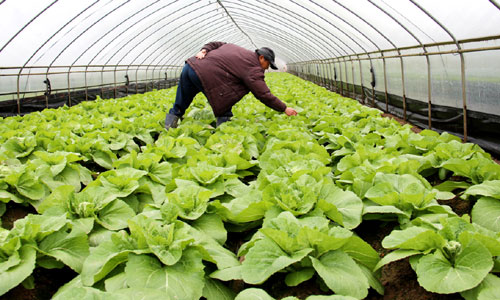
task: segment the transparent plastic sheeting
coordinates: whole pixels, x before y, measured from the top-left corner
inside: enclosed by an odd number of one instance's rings
[[[127,75],[133,80],[164,77],[164,73],[178,74],[178,70],[167,66],[181,66],[186,58],[195,54],[205,42],[220,40],[238,44],[249,49],[268,46],[276,51],[279,66],[284,69],[286,64],[360,55],[371,58],[367,60],[337,63],[344,73],[345,83],[368,86],[371,79],[370,68],[374,68],[377,80],[376,91],[384,90],[384,71],[387,79],[387,92],[427,101],[427,62],[425,56],[403,57],[405,71],[401,71],[401,58],[385,59],[385,65],[371,54],[393,49],[393,52],[383,52],[385,56],[405,54],[400,48],[415,47],[412,52],[455,50],[460,46],[469,47],[455,42],[470,39],[480,39],[471,47],[487,47],[498,44],[498,39],[480,40],[484,37],[500,36],[500,5],[494,0],[275,0],[78,0],[0,0],[0,101],[10,92],[11,100],[20,97],[14,92],[29,93],[43,90],[45,77],[50,78],[54,88],[79,87],[92,83],[111,84]],[[499,50],[465,53],[466,94],[468,108],[498,115]],[[432,103],[461,108],[461,59],[456,53],[429,56],[432,85]],[[89,65],[91,70],[116,66],[126,66],[126,71],[98,73],[87,73]],[[445,42],[452,45],[438,45],[424,49],[423,45]],[[66,74],[84,69],[84,74]]]
[[[489,0],[468,1],[464,0],[313,0],[309,1],[287,0],[206,0],[202,1],[132,0],[30,0],[6,0],[0,2],[0,66],[49,65],[151,64],[179,64],[208,40],[221,39],[250,48],[266,45],[272,46],[283,61],[287,62],[317,59],[446,41],[451,41],[449,33],[460,40],[500,34],[500,10]],[[430,16],[434,17],[442,26],[438,25]]]

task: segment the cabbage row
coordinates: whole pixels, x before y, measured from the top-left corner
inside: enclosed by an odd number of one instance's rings
[[[299,116],[291,117],[272,111],[249,95],[234,107],[234,119],[215,129],[213,114],[202,96],[197,97],[178,128],[164,131],[163,120],[175,97],[175,88],[115,99],[86,102],[70,108],[50,109],[24,116],[0,119],[0,214],[13,206],[25,206],[37,212],[16,221],[12,228],[0,228],[0,295],[21,284],[28,288],[36,287],[35,268],[71,268],[78,275],[59,289],[53,299],[273,299],[264,286],[278,274],[284,275],[286,285],[293,287],[310,280],[317,281],[324,295],[311,295],[306,299],[364,299],[371,289],[383,295],[384,289],[380,282],[381,268],[390,263],[408,257],[422,287],[431,292],[446,294],[459,292],[467,300],[492,299],[499,294],[500,248],[500,167],[477,145],[463,143],[452,135],[425,130],[418,134],[370,108],[287,74],[272,73],[266,77],[273,92],[299,112]],[[382,246],[391,251],[383,257],[353,231],[365,220],[381,220],[395,224],[395,229],[383,239]],[[445,203],[453,198],[473,203],[471,214],[459,216]],[[243,281],[246,290],[233,289],[231,283]]]

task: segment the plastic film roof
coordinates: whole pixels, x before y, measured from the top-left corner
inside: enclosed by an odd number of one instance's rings
[[[137,0],[5,0],[0,2],[0,66],[58,66],[95,65],[179,65],[188,57],[194,55],[205,42],[217,40],[235,43],[250,49],[266,46],[272,47],[283,62],[295,62],[336,57],[445,42],[452,42],[500,35],[500,7],[497,1],[491,0],[468,1],[464,0],[319,0],[304,1],[292,0],[205,0],[201,1]]]

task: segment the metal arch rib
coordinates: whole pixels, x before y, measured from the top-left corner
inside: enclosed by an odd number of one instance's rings
[[[217,3],[223,8],[227,15],[238,29],[246,36],[247,36],[250,41],[255,48],[259,48],[257,46],[249,35],[243,30],[242,30],[233,18],[226,8],[222,3],[221,0],[217,0]]]
[[[466,89],[465,82],[466,84],[465,71],[465,60],[464,55],[461,51],[460,52],[461,48],[460,44],[451,32],[432,15],[426,10],[418,4],[413,0],[408,0],[417,7],[423,12],[444,30],[452,39],[456,45],[459,52],[461,64],[461,79],[462,89],[463,111],[463,121],[464,133],[463,142],[467,142],[468,135],[467,116],[467,100]]]
[[[25,29],[35,20],[46,11],[59,0],[56,0],[54,1],[40,12],[34,17],[18,31],[15,35],[10,38],[4,46],[0,49],[0,54],[18,35]]]
[[[174,57],[177,59],[177,57],[180,57],[178,56]],[[162,60],[166,58],[164,57],[163,57]],[[244,16],[245,18],[248,16]],[[238,14],[237,14],[235,15],[240,15]],[[275,35],[274,33],[273,35]],[[233,13],[233,15],[234,15],[234,14]],[[279,37],[279,36],[278,35],[278,37]],[[280,36],[280,38],[281,38],[281,37]],[[298,57],[298,56],[297,55],[297,57]]]
[[[223,37],[227,38],[231,38],[234,36],[240,36],[240,39],[236,41],[238,41],[243,40],[248,41],[246,38],[241,36],[241,32],[233,27],[230,28],[235,32],[233,32]],[[192,50],[193,53],[197,46],[199,47],[199,41],[195,40],[188,45],[183,48],[186,49],[193,49],[193,52]],[[221,31],[217,31],[211,35],[204,35],[205,38],[213,39],[214,37],[217,41],[219,33],[220,34],[225,34]],[[175,60],[172,61],[176,61],[178,57],[180,61],[180,59],[182,54],[178,52]],[[160,60],[161,61],[165,56]],[[223,21],[225,20],[220,20]],[[153,71],[154,73],[154,68]]]
[[[254,14],[258,14],[260,16],[267,17],[270,15],[263,12],[253,12],[246,10],[242,9],[238,9],[244,12],[246,12]],[[236,14],[240,16],[244,19],[246,18],[250,18],[253,20],[257,21],[255,18],[249,17],[242,14],[236,13]],[[281,25],[285,26],[288,25],[284,23],[276,20],[274,21]],[[321,49],[324,53],[324,55],[329,55],[322,49]],[[300,30],[297,31],[301,31],[302,34],[305,34],[305,32]],[[320,52],[318,51],[317,51],[318,53]]]
[[[272,32],[268,32],[266,31],[267,34],[275,39],[280,41],[280,43],[284,43],[285,44],[290,43],[290,40],[288,40],[280,36],[275,34]],[[290,51],[289,52],[288,47],[284,47],[285,51],[289,53],[289,54],[286,56],[299,58],[300,57],[293,52],[294,51]],[[264,39],[269,46],[276,45],[276,43],[272,42],[271,43],[266,39]],[[250,26],[255,27],[253,23],[248,23],[247,26]],[[252,28],[251,27],[250,31],[256,30]],[[310,55],[315,55],[311,53]],[[275,49],[277,48],[275,47],[274,47]]]
[[[279,36],[275,36],[276,38],[281,40],[283,39]],[[178,59],[176,58],[180,57],[179,54],[178,56],[172,58]],[[292,54],[294,53],[290,51],[290,53],[293,55],[291,56],[295,56]],[[171,61],[176,61],[172,59]],[[298,57],[297,55],[296,57]]]
[[[371,23],[367,21],[349,8],[345,6],[336,0],[331,0],[346,10],[353,15],[366,24],[379,34],[381,36],[390,44],[395,48],[397,48],[397,46],[386,36],[376,27]],[[380,50],[378,47],[376,48]]]
[[[157,10],[147,15],[143,18],[139,20],[133,24],[124,29],[124,30],[114,37],[110,42],[111,43],[121,36],[126,32],[139,23],[152,15],[157,13],[161,11],[176,2],[172,2],[165,5],[163,6]],[[90,63],[92,63],[102,51],[100,52],[98,52],[90,61]],[[122,49],[123,49],[124,46],[123,46],[117,51],[115,51],[115,54]],[[139,35],[137,35],[132,38],[134,39]],[[111,58],[107,60],[109,61],[108,62],[112,59]],[[144,29],[141,33],[145,31]],[[111,56],[114,57],[114,56],[115,55]]]
[[[156,30],[153,31],[153,33],[159,32],[165,26],[171,23],[176,20],[166,20],[169,21],[164,24],[159,26]],[[109,58],[106,63],[106,64],[119,52],[126,46],[129,44],[125,44],[116,51],[114,55]],[[142,30],[131,39],[131,40],[135,39],[144,32],[150,28],[146,28]],[[142,43],[147,37],[137,42],[131,49],[132,50],[134,49]],[[187,12],[182,15],[181,17],[185,16],[192,12],[196,10],[197,9],[193,9],[193,10]],[[123,55],[118,61],[119,64],[123,59],[124,59],[127,54]],[[189,5],[182,8],[186,8],[196,3],[194,2]],[[207,4],[203,6],[202,6],[203,8],[211,4]],[[155,23],[155,25],[159,24],[159,21]],[[149,45],[150,48],[154,43]],[[174,14],[172,13],[167,16]],[[192,20],[191,18],[190,21]]]
[[[289,38],[285,37],[282,36],[274,32],[267,29],[262,28],[259,30],[266,33],[290,44],[294,44],[293,43]],[[239,15],[247,20],[243,21],[251,27],[253,27],[257,28],[259,26],[255,26],[258,24],[259,20],[256,19],[248,16],[237,14],[239,13],[234,13],[234,15]],[[320,52],[316,50],[311,47],[306,47],[310,50],[307,51],[314,57],[315,55],[318,60],[320,58],[324,55]]]
[[[324,44],[330,46],[334,51],[338,53],[340,51],[336,48],[338,48],[344,52],[344,53],[348,53],[343,48],[333,41],[331,42],[331,43],[326,40],[320,35],[315,35],[315,37],[319,38]],[[292,19],[286,18],[286,22],[287,21],[293,24],[293,26],[294,30],[301,31],[304,35],[305,31],[301,29],[300,25],[302,24],[296,22]],[[259,11],[259,15],[266,16],[270,18],[272,17],[271,14],[267,14],[262,11]],[[241,4],[242,1],[237,2],[231,2],[237,4],[238,6],[242,6],[245,8],[249,8],[250,10],[250,7]],[[255,14],[255,11],[249,11],[238,7],[237,9],[248,13]],[[278,23],[284,26],[288,26],[290,25],[283,22]],[[332,46],[332,43],[333,43],[334,46]],[[326,29],[325,32],[327,32]]]
[[[161,50],[161,48],[167,44],[175,39],[175,38],[183,40],[188,40],[188,35],[186,35],[186,31],[183,31],[183,35],[175,35],[164,42],[155,48],[140,64],[145,63],[147,59],[157,52]],[[191,19],[184,24],[187,24],[197,19],[197,24],[205,25],[206,21],[210,24],[210,18],[213,18],[213,16],[207,14],[216,10],[213,10],[205,13],[205,18],[201,19],[197,16]],[[226,22],[226,19],[220,19],[216,21],[211,20],[211,25],[215,27],[222,22]],[[172,32],[174,31],[172,30],[160,37],[158,41],[162,39]],[[151,62],[155,61],[161,53],[152,58]],[[133,60],[133,62],[137,60],[141,54],[138,54]],[[221,31],[222,27],[218,27],[218,31]],[[189,26],[190,29],[194,28],[193,26]],[[149,47],[144,50],[150,49]],[[171,43],[175,45],[175,42]]]
[[[179,52],[177,56],[173,56],[171,60],[169,61],[178,61],[176,60],[181,59],[181,55]],[[190,46],[193,45],[191,46],[196,47],[194,43],[191,43]],[[162,60],[165,59],[165,55],[162,59]],[[291,51],[289,52],[293,54],[293,52]]]
[[[164,26],[169,24],[175,20],[167,20],[168,21],[167,23],[160,26],[154,31],[155,33],[161,30]],[[149,28],[146,28],[135,35],[132,39],[136,38],[148,29]],[[144,39],[138,42],[131,48],[134,49],[139,45],[141,44]],[[127,54],[124,54],[119,60],[118,64],[124,59]],[[183,24],[187,24],[193,20],[197,18],[196,16],[188,21],[183,23]],[[140,54],[133,58],[132,63],[136,60],[138,59],[141,54]],[[122,50],[126,45],[123,45],[122,47],[115,52],[115,54]],[[156,41],[159,41],[169,33],[172,31],[170,31],[166,34],[165,34],[160,38]],[[183,16],[187,15],[193,11],[195,10],[191,10],[182,15]],[[197,2],[193,2],[187,6],[183,7],[184,8],[191,6]],[[106,63],[107,64],[115,55],[114,55],[110,57]],[[155,43],[148,45],[148,49],[154,45]],[[214,9],[208,11],[207,14],[212,12],[216,10]],[[136,75],[140,67],[139,65],[136,70]],[[203,6],[201,7],[205,7],[210,5],[210,3]],[[128,71],[130,67],[127,67],[127,73]],[[154,24],[155,25],[159,23],[159,21]],[[171,14],[167,15],[170,16]]]
[[[95,25],[103,19],[107,17],[118,9],[122,7],[131,1],[132,0],[127,0],[127,1],[123,3],[116,7],[112,10],[107,13],[98,20],[89,26],[68,44],[53,60],[49,65],[49,69],[54,63],[62,54],[64,52],[78,39]]]
[[[489,0],[490,2],[491,3],[500,10],[500,4],[499,4],[494,0]]]
[[[229,24],[227,24],[220,27],[220,28],[225,30],[226,28],[230,31],[232,30],[235,32],[232,32],[229,36],[237,35],[239,33],[238,29],[234,28],[234,26]],[[223,32],[223,30],[219,30],[221,31],[217,31],[214,35],[211,36],[215,36],[218,34]],[[136,70],[136,76],[137,78],[137,73],[141,65],[142,64],[139,64],[137,69]],[[222,19],[217,21],[217,24],[221,22],[222,22],[226,21]],[[154,66],[152,70],[153,75],[156,68],[156,66]],[[189,34],[196,34],[196,30],[194,30]],[[149,65],[146,69],[146,76],[149,69]],[[186,38],[187,36],[178,37],[177,35],[178,38]],[[186,40],[191,40],[189,39],[183,39]]]
[[[194,52],[196,48],[199,49],[202,45],[200,45],[199,38],[205,35],[206,37],[206,32],[201,32],[200,31],[198,35],[194,35],[192,42],[190,42],[186,45],[186,41],[191,41],[192,40],[185,39],[184,36],[176,36],[177,40],[173,41],[173,43],[177,43],[179,39],[182,42],[178,43],[182,46],[183,51],[178,51],[177,56],[171,55],[177,59],[171,61],[175,61],[182,59],[180,58],[185,56],[184,52]],[[152,61],[158,61],[157,65],[162,61],[166,59],[166,57],[171,53],[167,53],[160,57],[161,53],[155,57]],[[215,36],[221,32],[222,32],[227,28],[221,26],[218,31],[215,32],[211,37]],[[215,24],[212,20],[212,24],[217,25],[221,22],[226,22],[226,20],[220,19]],[[200,22],[202,29],[205,24]],[[198,33],[195,29],[192,34]],[[214,33],[214,31],[210,31],[210,32]],[[224,25],[227,26],[228,24]],[[233,28],[235,27],[230,27]]]
[[[166,23],[158,28],[153,32],[155,33],[163,29],[163,26],[167,25],[175,21],[176,20],[171,20]],[[145,39],[149,37],[148,35],[147,37],[136,43],[131,49],[132,50],[134,49],[142,43]],[[197,9],[196,7],[196,9],[186,12],[182,15],[180,16],[181,18],[187,15]],[[136,35],[133,39],[134,39],[148,29],[149,28],[146,28]],[[123,60],[126,55],[124,55],[119,59],[118,64]],[[106,62],[107,64],[114,56],[114,55]],[[122,46],[117,52],[118,52],[125,47],[123,46]],[[148,48],[155,44],[156,43],[153,43],[148,46]],[[203,8],[211,4],[207,4],[203,6],[202,6]],[[196,18],[197,17],[190,19],[189,22],[190,22]],[[133,63],[138,56],[136,56],[136,58],[131,62]],[[162,38],[165,36],[163,34]],[[156,40],[159,41],[160,39]],[[190,6],[193,4],[189,5]]]
[[[42,48],[59,33],[76,19],[93,6],[99,2],[99,0],[97,0],[83,10],[81,11],[75,16],[65,24],[62,26],[49,38],[36,50],[24,64],[20,72],[21,72],[23,68],[27,66],[27,65]]]
[[[136,75],[140,67],[145,61],[145,60],[164,45],[176,37],[178,38],[182,38],[186,39],[188,37],[183,35],[183,36],[178,35],[171,38],[155,49],[142,63],[138,64],[138,66],[136,70]],[[153,61],[155,61],[160,54],[158,54],[148,65],[146,69],[146,74],[149,69],[150,65],[153,65]],[[198,23],[204,25],[203,21],[204,22],[210,18],[212,16],[208,16],[200,22]],[[131,61],[133,62],[137,60],[141,54],[139,54]],[[168,33],[164,35],[159,39],[157,40],[160,40],[167,35],[167,34],[172,32],[173,31],[169,31]],[[198,18],[196,17],[187,22],[183,23],[185,24],[189,23],[192,20]],[[153,75],[157,66],[153,66]],[[207,15],[215,10],[211,10],[206,13],[206,15]],[[220,20],[215,24],[219,24],[219,23],[224,20]],[[130,66],[127,67],[127,73],[130,68]],[[163,26],[159,27],[163,29]],[[123,59],[123,57],[119,60]],[[140,43],[141,42],[137,43],[140,44]],[[162,66],[160,69],[161,70]]]
[[[459,44],[457,40],[451,32],[441,23],[432,15],[422,7],[413,0],[408,0],[424,13],[437,24],[450,36],[455,43],[458,49],[461,49]],[[371,0],[367,0],[369,1]]]
[[[372,40],[365,34],[360,30],[354,26],[349,22],[335,13],[329,10],[320,4],[317,3],[311,0],[311,2],[321,8],[339,19],[357,32],[361,35],[367,40],[375,46],[377,50],[381,50],[376,43]],[[365,52],[366,54],[366,49]]]
[[[290,1],[303,9],[308,11],[319,17],[332,26],[341,32],[348,38],[357,45],[365,52],[367,52],[365,48],[357,41],[353,38],[351,37],[345,32],[339,28],[334,24],[322,17],[313,12],[309,9],[302,5],[298,3],[293,0]],[[354,54],[353,52],[352,54]]]
[[[278,11],[288,13],[294,16],[299,17],[303,17],[301,16],[295,12],[287,8],[274,3],[273,7],[277,9]],[[306,21],[313,24],[313,25],[327,33],[329,33],[329,31],[318,24],[310,20],[306,19],[303,19]],[[348,48],[353,52],[355,51],[341,39],[334,35],[330,35],[336,39],[340,42],[347,48]],[[348,55],[348,53],[345,49],[340,46],[335,42],[332,41],[334,45],[340,48],[345,54],[346,55]],[[261,3],[266,4],[265,2],[261,0],[256,0]],[[309,25],[309,27],[311,27],[312,28],[313,27]]]
[[[194,40],[184,47],[184,49],[190,49],[189,52],[194,52],[202,46],[198,40]],[[173,61],[171,62],[175,62],[182,59],[183,56],[184,58],[186,54],[178,52],[175,56],[171,56],[173,57],[167,62]],[[210,38],[210,39],[214,38],[218,39],[218,35],[222,33],[223,35],[223,31],[217,31],[217,32],[211,35],[202,35],[206,38]],[[233,33],[229,36],[224,36],[224,38],[228,38],[232,36],[232,35],[236,35],[236,33],[237,32]],[[245,37],[241,37],[241,31],[240,34],[240,40],[244,40],[248,41]],[[166,58],[168,54],[164,56],[159,60],[160,62]],[[233,26],[233,30],[239,30],[234,28]]]
[[[163,7],[151,13],[144,18],[136,22],[130,26],[124,31],[114,37],[111,41],[111,42],[115,40],[119,37],[130,28],[151,15],[158,12],[159,11],[164,8],[164,7]],[[121,25],[128,20],[128,18],[124,18],[123,20],[98,38],[97,40],[100,40],[108,35],[117,28]],[[81,52],[79,56],[73,61],[72,66],[86,53],[93,47],[97,44],[93,43],[88,47],[88,48]],[[156,0],[138,11],[134,13],[134,15],[139,13],[159,2],[161,0]],[[93,62],[96,57],[101,53],[103,49],[101,47],[101,51],[88,62],[89,66]],[[169,3],[169,4],[165,6],[165,7],[170,5],[173,3]]]
[[[149,58],[158,51],[166,44],[174,40],[175,38],[183,40],[188,40],[192,33],[186,34],[186,31],[184,31],[182,36],[178,35],[174,36],[170,38],[160,45],[154,50],[140,63],[138,64],[144,64],[148,58]],[[191,19],[193,20],[195,19],[199,21],[197,24],[202,24],[204,26],[206,21],[209,21],[212,16],[207,13],[204,19],[199,19],[198,17]],[[221,23],[226,21],[222,19],[219,20],[215,21],[212,20],[212,25],[217,25]],[[153,58],[151,62],[153,62],[158,59],[158,55],[154,58]],[[134,58],[133,61],[137,60],[139,58],[140,54]],[[219,32],[224,27],[221,27],[223,26],[219,27]],[[159,39],[161,39],[169,33],[171,32],[171,31],[166,34]],[[192,26],[189,28],[193,29],[196,28]],[[174,42],[171,44],[175,44],[175,40]]]
[[[185,36],[179,37],[181,36],[176,36],[177,39],[186,40],[190,40],[197,41],[202,37],[207,38],[206,32],[200,33],[200,29],[205,27],[205,23],[197,22],[198,27],[193,27],[195,26],[189,27],[193,30],[189,34],[190,38],[186,39]],[[235,35],[236,35],[237,30],[233,25],[227,24],[219,27],[220,30],[214,33],[210,38],[217,36],[219,34],[224,34],[225,37],[229,37]],[[154,65],[152,71],[153,75],[158,65],[160,65],[160,71],[162,67],[161,67],[160,63],[165,57],[164,55],[162,59],[158,59],[161,54],[162,53],[158,53],[153,59],[150,64]],[[222,19],[216,22],[215,24],[212,20],[212,25],[217,25],[221,22],[227,21]],[[178,43],[178,41],[176,40],[171,43]],[[226,30],[227,25],[231,27]],[[245,39],[245,37],[241,37],[241,39]],[[230,32],[235,30],[236,32]],[[169,39],[173,41],[173,38]],[[191,43],[189,46],[191,47]]]
[[[323,43],[331,47],[336,52],[341,52],[337,49],[339,49],[342,51],[347,54],[347,51],[335,42],[333,41],[330,42],[326,40],[320,35],[315,35],[324,42]],[[298,23],[293,19],[286,18],[287,21],[291,22],[294,26],[294,28],[299,28],[303,24]],[[279,11],[283,12],[283,8],[280,7],[282,6],[277,5],[273,6]],[[327,30],[321,27],[318,27],[325,31],[326,32],[328,32]],[[287,10],[285,7],[285,12],[292,12]],[[287,24],[279,23],[285,26],[289,25]],[[262,15],[264,15],[264,13],[262,12],[258,12]],[[308,20],[310,22],[316,25],[315,23]],[[267,16],[272,17],[268,13]],[[241,2],[236,4],[241,5]],[[345,46],[349,48],[349,47],[350,46],[346,45]],[[249,6],[243,6],[247,8]],[[251,12],[254,13],[256,12]],[[311,33],[313,32],[312,30]]]
[[[421,42],[416,35],[400,22],[395,17],[375,3],[371,0],[366,0],[381,11],[388,16],[402,28],[417,41],[418,44],[422,46],[422,44]]]

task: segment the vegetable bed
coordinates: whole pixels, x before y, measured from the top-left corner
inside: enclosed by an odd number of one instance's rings
[[[3,299],[214,299],[406,299],[494,299],[500,292],[500,167],[477,145],[462,143],[457,136],[426,130],[414,134],[409,126],[381,116],[381,112],[285,73],[269,73],[266,78],[273,93],[298,111],[299,116],[289,117],[271,110],[249,95],[235,106],[233,120],[214,129],[214,116],[202,95],[197,97],[178,128],[165,131],[163,125],[165,114],[175,100],[175,88],[115,99],[86,102],[70,108],[50,109],[20,117],[0,119],[0,212],[3,216],[0,232],[0,293]]]

